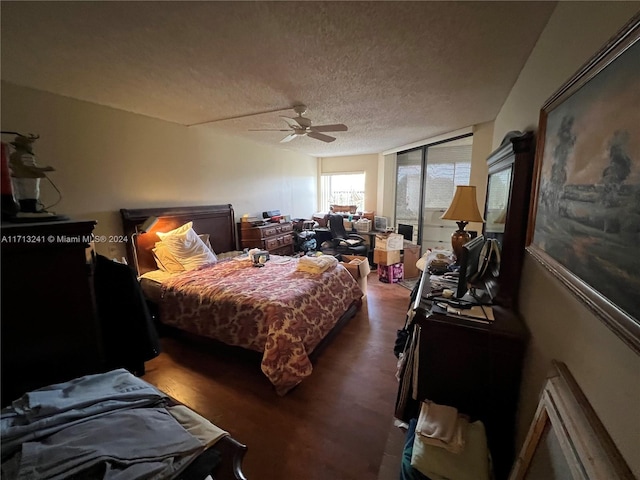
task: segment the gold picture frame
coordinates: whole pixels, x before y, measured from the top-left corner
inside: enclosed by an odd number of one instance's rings
[[[537,410],[520,453],[513,466],[509,480],[601,480],[606,479],[631,480],[635,478],[564,363],[553,361],[553,372],[546,381]]]
[[[640,289],[640,258],[637,254],[640,189],[640,137],[638,133],[640,93],[636,83],[640,72],[640,14],[635,16],[620,32],[549,99],[542,108],[540,114],[527,236],[527,251],[591,310],[620,338],[640,355],[640,305],[637,301],[637,293]]]

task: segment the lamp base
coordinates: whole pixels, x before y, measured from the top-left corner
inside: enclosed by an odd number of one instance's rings
[[[471,237],[470,233],[464,230],[467,222],[457,222],[459,229],[452,234],[451,239],[452,247],[454,254],[456,257],[456,262],[458,265],[462,254],[463,247],[466,243],[470,241]]]

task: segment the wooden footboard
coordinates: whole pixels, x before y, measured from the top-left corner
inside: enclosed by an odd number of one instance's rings
[[[212,477],[215,473],[215,479],[220,480],[248,480],[242,470],[242,464],[244,456],[247,450],[247,446],[239,442],[230,436],[226,436],[217,442],[214,448],[220,452],[222,456],[222,463],[217,467],[215,472],[212,472]]]

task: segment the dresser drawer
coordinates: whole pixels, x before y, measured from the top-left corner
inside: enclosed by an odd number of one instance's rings
[[[260,230],[262,238],[266,238],[278,235],[283,233],[292,232],[292,224],[275,224],[270,226],[261,227]]]
[[[293,237],[290,233],[285,235],[282,235],[266,239],[264,241],[265,246],[267,250],[271,251],[282,246],[291,245],[293,242]]]

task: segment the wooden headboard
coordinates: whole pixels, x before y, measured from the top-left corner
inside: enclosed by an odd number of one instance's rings
[[[124,235],[131,239],[137,228],[150,217],[158,217],[159,221],[148,233],[136,235],[135,242],[137,249],[139,275],[158,268],[151,252],[159,238],[156,233],[169,231],[191,221],[193,222],[193,229],[199,234],[209,234],[211,246],[216,253],[232,251],[237,249],[236,228],[232,204],[220,205],[156,208],[134,209],[120,209]],[[127,245],[127,257],[130,265],[135,265],[133,253],[133,242],[129,241]]]

